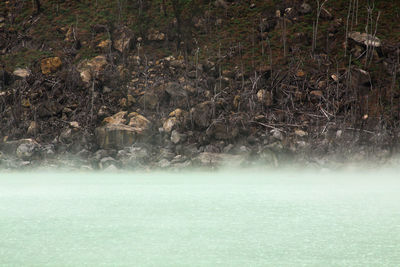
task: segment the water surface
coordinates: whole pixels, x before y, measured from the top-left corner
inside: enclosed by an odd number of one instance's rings
[[[0,173],[0,265],[15,266],[200,266],[400,266],[400,185],[396,171],[380,171],[340,173],[308,172],[274,172],[263,170],[215,173],[118,173],[67,174],[55,173]]]

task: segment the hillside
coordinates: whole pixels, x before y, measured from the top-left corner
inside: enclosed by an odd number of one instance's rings
[[[317,1],[278,0],[248,1],[167,0],[141,1],[117,0],[88,0],[40,1],[41,9],[37,10],[36,1],[20,1],[0,2],[0,128],[1,150],[23,161],[34,161],[68,153],[85,159],[93,169],[114,165],[125,167],[141,160],[159,167],[190,166],[195,162],[202,164],[220,160],[221,154],[233,156],[244,153],[249,158],[275,165],[277,161],[299,155],[312,158],[329,155],[361,153],[364,158],[386,158],[398,151],[400,108],[400,23],[400,3],[396,1],[321,0]],[[145,156],[139,153],[145,147]],[[100,164],[105,157],[108,163]]]

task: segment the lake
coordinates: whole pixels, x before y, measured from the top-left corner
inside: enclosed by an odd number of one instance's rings
[[[253,169],[245,171],[162,173],[68,173],[36,172],[24,173],[0,173],[0,266],[223,266],[400,266],[400,176],[396,170],[334,172],[314,171],[274,171]]]

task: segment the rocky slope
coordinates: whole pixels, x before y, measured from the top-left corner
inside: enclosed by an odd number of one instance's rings
[[[398,150],[399,88],[399,42],[381,39],[376,31],[360,32],[349,28],[344,17],[335,12],[336,5],[320,7],[297,1],[269,2],[214,1],[198,7],[206,7],[185,22],[189,24],[176,32],[176,16],[163,18],[170,23],[135,31],[131,26],[109,21],[105,24],[87,23],[90,33],[73,23],[63,26],[54,22],[55,38],[40,40],[35,39],[43,22],[49,19],[46,12],[25,17],[20,23],[15,12],[20,6],[8,2],[2,5],[4,16],[0,18],[1,49],[3,66],[1,73],[0,106],[1,167],[7,169],[35,166],[65,165],[69,168],[100,169],[175,168],[179,169],[196,166],[213,167],[228,163],[237,166],[248,166],[254,163],[275,167],[290,162],[325,165],[330,161],[334,166],[343,165],[349,161],[370,160],[380,164],[391,160]],[[230,30],[243,30],[241,10],[246,10],[247,19],[260,22],[251,26],[250,49],[246,45],[249,36],[237,36],[237,42],[223,48],[228,39],[224,37]],[[311,15],[317,15],[322,33],[310,36],[306,29],[296,32],[299,26],[304,28],[310,20]],[[66,1],[57,8],[75,7],[83,9],[85,3]],[[218,53],[206,50],[219,42]],[[149,6],[142,11],[154,15],[154,6]],[[24,65],[17,62],[22,58],[32,62]],[[238,24],[237,28],[227,28],[227,23]],[[171,6],[160,6],[171,13]],[[49,8],[50,2],[44,1],[43,6]],[[210,39],[204,41],[204,31]],[[350,10],[348,14],[356,15],[355,10]]]

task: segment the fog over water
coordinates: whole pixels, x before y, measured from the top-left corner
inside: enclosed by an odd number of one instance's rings
[[[306,171],[256,169],[228,171],[164,172],[76,173],[42,172],[0,173],[0,266],[160,266],[396,266],[400,266],[400,180],[399,169],[356,169],[338,172],[310,170]]]

